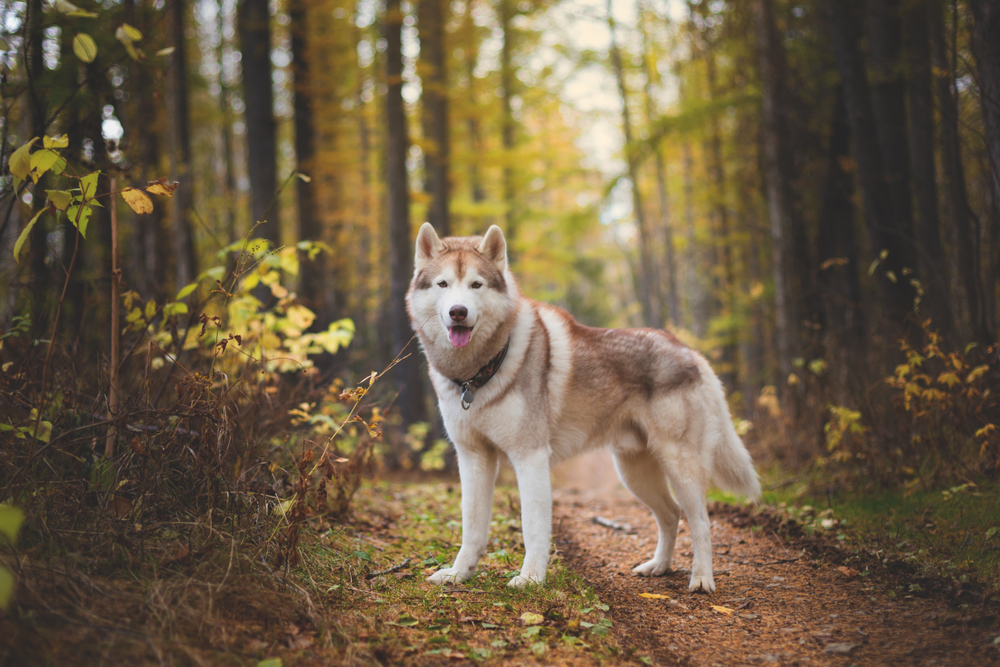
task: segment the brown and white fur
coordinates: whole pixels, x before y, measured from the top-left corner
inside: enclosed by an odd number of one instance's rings
[[[431,224],[423,224],[416,240],[415,272],[406,299],[411,321],[427,358],[445,427],[456,449],[462,486],[463,542],[454,564],[428,578],[437,584],[470,580],[486,550],[500,452],[507,456],[516,473],[520,494],[525,556],[521,572],[508,583],[518,587],[544,581],[549,559],[552,507],[550,464],[590,449],[610,445],[621,481],[654,513],[660,536],[652,559],[634,568],[634,574],[660,576],[670,568],[681,509],[690,526],[694,555],[689,589],[715,591],[706,492],[712,480],[731,491],[758,499],[761,488],[751,458],[734,429],[722,387],[706,360],[665,331],[650,329],[605,329],[582,326],[562,309],[523,297],[507,264],[505,240],[501,229],[492,225],[484,237],[439,238]],[[461,390],[452,379],[468,380],[501,350],[509,337],[509,350],[497,373],[477,391],[469,410],[462,409]]]

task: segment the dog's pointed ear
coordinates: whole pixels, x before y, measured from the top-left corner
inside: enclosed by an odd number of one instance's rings
[[[492,225],[488,230],[478,250],[482,254],[496,265],[498,269],[502,272],[507,268],[506,242],[502,231],[497,225]]]
[[[416,241],[415,263],[415,271],[418,272],[443,249],[443,245],[433,226],[426,221],[420,228]]]

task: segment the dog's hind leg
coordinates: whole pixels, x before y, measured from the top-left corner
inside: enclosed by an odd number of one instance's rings
[[[471,578],[476,572],[479,560],[485,555],[487,548],[495,482],[498,470],[498,454],[492,446],[482,445],[473,447],[456,447],[458,458],[462,495],[462,545],[452,567],[442,569],[428,577],[428,581],[437,584],[463,582]]]
[[[713,574],[711,537],[709,518],[706,503],[706,491],[698,481],[690,477],[681,477],[678,472],[681,468],[671,469],[674,473],[670,479],[677,501],[684,513],[690,529],[693,546],[693,562],[689,590],[693,592],[701,589],[708,593],[713,593],[716,589]]]
[[[677,533],[680,510],[668,487],[666,476],[657,460],[647,449],[637,451],[615,451],[613,455],[616,469],[624,485],[653,512],[658,528],[658,542],[653,558],[634,568],[632,572],[641,576],[660,576],[670,569]]]

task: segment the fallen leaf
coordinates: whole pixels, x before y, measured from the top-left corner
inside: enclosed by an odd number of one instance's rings
[[[853,578],[859,574],[857,570],[844,566],[838,566],[836,569],[845,576],[849,578]]]
[[[532,612],[524,612],[520,617],[521,621],[526,625],[536,625],[540,624],[544,621],[544,617],[540,614]]]
[[[734,612],[734,610],[730,608],[724,606],[712,605],[711,608],[715,611],[727,615],[732,615]]]
[[[856,644],[845,642],[841,643],[832,643],[827,645],[824,649],[824,653],[841,654],[847,654],[854,650],[857,646]]]
[[[648,593],[639,593],[639,597],[650,599],[670,599],[669,596],[664,595],[660,594]]]

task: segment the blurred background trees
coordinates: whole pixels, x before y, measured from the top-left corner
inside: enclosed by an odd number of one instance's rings
[[[18,183],[7,166],[12,153],[34,137],[68,135],[67,168],[71,173],[103,172],[138,187],[163,175],[181,184],[174,197],[147,216],[121,209],[124,286],[151,298],[174,293],[216,262],[218,253],[250,232],[290,247],[303,239],[321,242],[322,251],[298,273],[295,297],[316,315],[310,332],[349,317],[357,330],[352,346],[318,362],[324,378],[381,370],[411,338],[402,300],[411,271],[414,229],[427,219],[443,234],[476,234],[497,223],[508,235],[513,266],[527,295],[567,307],[586,325],[665,326],[707,354],[727,385],[735,414],[752,421],[763,443],[768,432],[795,447],[774,447],[797,460],[830,456],[831,407],[864,408],[873,443],[855,462],[863,467],[879,456],[889,470],[901,470],[903,455],[928,448],[884,381],[912,360],[899,343],[921,350],[940,333],[941,350],[959,350],[969,368],[993,364],[982,380],[996,383],[995,343],[1000,311],[1000,11],[984,0],[687,0],[124,0],[120,2],[0,1],[3,176],[0,187],[0,326],[9,331],[15,316],[30,315],[34,338],[45,338],[65,280],[68,291],[60,324],[62,341],[97,369],[106,355],[110,275],[108,212],[97,209],[78,261],[70,263],[77,231],[64,216],[40,218],[18,263],[11,250],[28,221],[45,206],[49,177]],[[435,413],[414,342],[381,403],[401,431]],[[945,354],[916,382],[922,392],[937,388]],[[93,374],[85,391],[107,393],[107,372]],[[81,33],[93,41],[94,57],[77,49]],[[992,422],[974,409],[976,430]],[[994,465],[995,442],[981,452]]]

